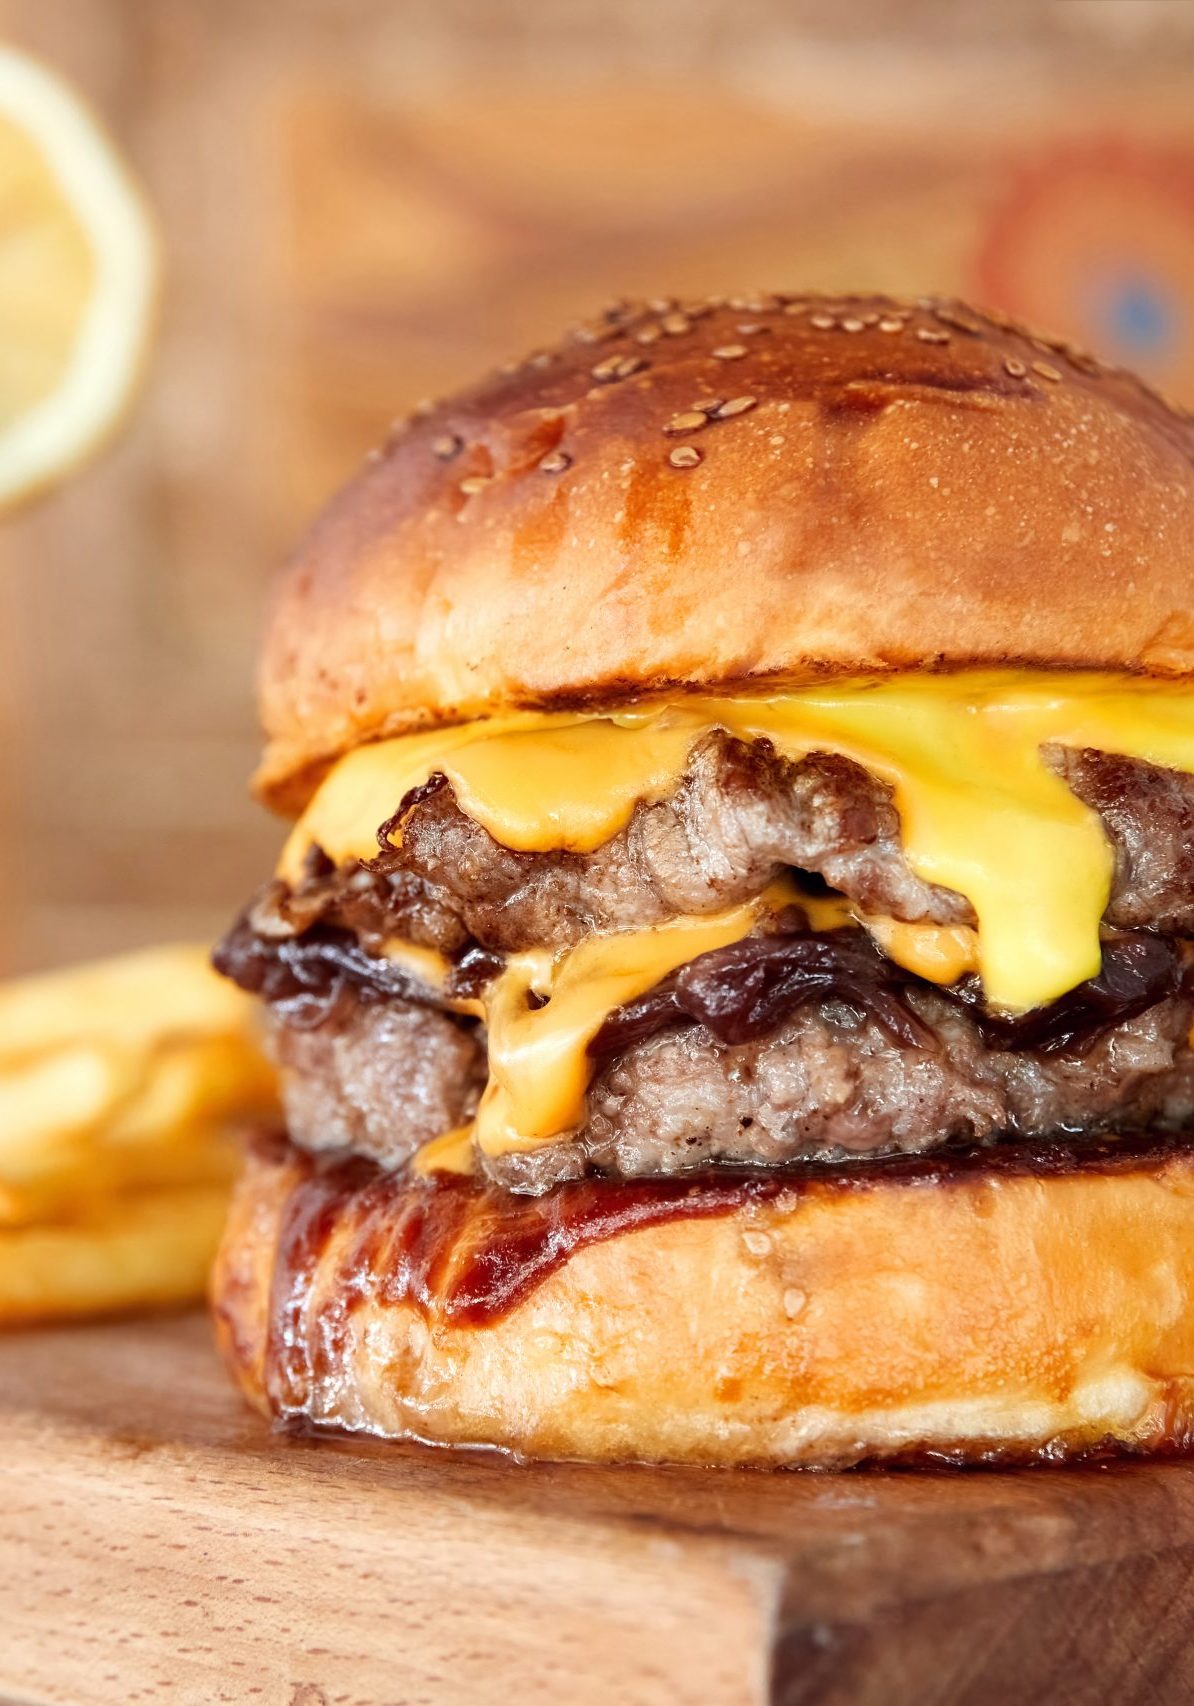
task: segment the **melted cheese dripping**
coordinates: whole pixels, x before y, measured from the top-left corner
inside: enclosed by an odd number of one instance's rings
[[[824,750],[848,757],[888,782],[894,790],[907,857],[918,876],[966,895],[978,919],[978,962],[988,999],[997,1007],[1019,1012],[1056,998],[1100,968],[1099,922],[1109,895],[1113,855],[1098,818],[1045,766],[1040,749],[1049,743],[1092,748],[1194,772],[1194,695],[1180,686],[1108,675],[994,671],[837,681],[769,697],[695,698],[608,715],[522,713],[364,746],[344,757],[326,778],[288,841],[279,872],[297,882],[307,850],[318,844],[337,864],[375,854],[377,830],[409,791],[438,771],[446,775],[461,807],[502,844],[519,850],[592,850],[623,828],[639,799],[662,798],[673,789],[698,738],[718,726],[744,739],[766,737],[789,759]]]
[[[748,935],[766,912],[790,903],[795,897],[790,885],[780,882],[751,903],[708,916],[681,918],[648,930],[592,937],[560,956],[541,949],[512,956],[491,989],[487,1002],[489,1080],[475,1121],[478,1145],[491,1156],[532,1147],[579,1124],[593,1067],[586,1048],[612,1010],[646,993],[679,966]]]
[[[424,1143],[415,1153],[411,1163],[416,1173],[425,1176],[438,1172],[444,1172],[469,1175],[475,1172],[474,1125],[470,1123],[453,1129]]]
[[[703,953],[742,938],[770,911],[798,904],[818,932],[863,923],[889,956],[921,976],[948,983],[975,967],[975,934],[965,927],[943,928],[861,916],[843,897],[809,897],[788,879],[779,879],[751,903],[710,916],[678,919],[653,929],[593,937],[568,951],[533,950],[511,956],[483,999],[449,1002],[450,1007],[486,1020],[489,1080],[476,1121],[448,1132],[423,1145],[413,1162],[419,1173],[472,1171],[475,1144],[494,1156],[555,1139],[581,1124],[593,1067],[587,1047],[612,1011],[652,989],[669,973]],[[394,940],[385,951],[432,988],[442,992],[451,964],[438,953]]]
[[[978,969],[978,939],[975,931],[966,925],[949,927],[907,923],[858,913],[858,921],[866,928],[881,951],[896,964],[931,982],[947,985]]]

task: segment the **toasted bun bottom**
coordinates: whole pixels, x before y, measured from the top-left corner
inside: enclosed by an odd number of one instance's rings
[[[586,1185],[583,1236],[573,1198],[517,1203],[465,1181],[413,1182],[356,1166],[321,1172],[290,1148],[252,1157],[234,1205],[212,1284],[219,1336],[235,1376],[254,1405],[279,1418],[438,1443],[495,1445],[530,1457],[825,1466],[934,1453],[964,1462],[1185,1449],[1194,1441],[1194,1155],[1170,1145],[1105,1145],[1082,1161],[1035,1156],[871,1169],[847,1184],[822,1176],[765,1192],[721,1184],[686,1204],[671,1185],[668,1211],[653,1219],[649,1186]]]

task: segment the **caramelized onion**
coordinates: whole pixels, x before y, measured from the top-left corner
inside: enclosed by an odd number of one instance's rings
[[[292,937],[266,938],[257,933],[247,915],[240,916],[211,956],[216,969],[251,993],[261,996],[287,1024],[300,1029],[315,1028],[336,1015],[347,1000],[372,1001],[396,998],[426,1004],[439,1004],[437,995],[394,962],[365,950],[350,932],[320,923]]]
[[[981,985],[976,977],[967,977],[952,992],[971,1008],[984,1042],[990,1047],[1044,1053],[1081,1055],[1111,1029],[1130,1020],[1161,1001],[1187,991],[1191,984],[1191,971],[1173,940],[1141,933],[1122,933],[1104,941],[1101,971],[1054,1002],[1014,1018],[992,1013],[983,1006]]]
[[[613,1011],[590,1044],[589,1053],[599,1059],[607,1058],[671,1024],[686,1022],[702,1023],[717,1039],[733,1045],[753,1041],[773,1031],[786,1016],[807,1003],[841,1000],[873,1019],[897,1047],[922,1048],[933,1046],[933,1035],[904,999],[905,988],[916,980],[884,957],[862,930],[845,929],[821,934],[806,930],[797,933],[749,937],[694,959],[640,999]]]
[[[896,1048],[925,1049],[939,1045],[908,996],[919,988],[961,1003],[988,1048],[1080,1057],[1110,1031],[1163,1000],[1190,992],[1194,979],[1187,955],[1173,939],[1126,931],[1105,939],[1101,971],[1051,1004],[1017,1017],[994,1013],[984,1006],[980,981],[971,976],[948,989],[930,985],[886,958],[862,929],[813,932],[798,909],[788,909],[771,934],[753,936],[697,957],[638,999],[612,1011],[588,1047],[592,1057],[602,1062],[667,1028],[695,1022],[729,1045],[749,1043],[773,1032],[786,1017],[809,1003],[840,1002],[877,1025]],[[252,913],[237,921],[212,955],[217,969],[271,1004],[286,1022],[302,1029],[318,1026],[340,1011],[345,1001],[399,999],[426,1005],[443,1005],[443,997],[389,958],[368,951],[348,929],[319,923],[290,936],[262,934]],[[477,997],[502,967],[502,957],[472,942],[455,959],[446,994],[452,997]]]
[[[861,930],[844,929],[820,935],[810,932],[751,937],[696,958],[639,999],[613,1011],[590,1044],[589,1054],[602,1061],[672,1025],[699,1022],[721,1041],[734,1045],[752,1041],[775,1030],[786,1017],[811,1002],[840,1001],[878,1025],[896,1047],[936,1047],[935,1037],[908,999],[911,991],[930,988],[965,1005],[986,1046],[996,1049],[1082,1056],[1110,1030],[1165,999],[1188,990],[1192,977],[1175,942],[1141,933],[1123,933],[1104,942],[1101,972],[1053,1003],[1016,1018],[993,1013],[983,1005],[980,980],[972,977],[946,990],[930,985],[886,959]]]

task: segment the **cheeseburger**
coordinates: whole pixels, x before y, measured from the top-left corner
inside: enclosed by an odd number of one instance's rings
[[[952,301],[781,295],[623,304],[451,400],[417,410],[324,514],[281,581],[264,652],[262,798],[295,819],[275,873],[216,950],[219,968],[264,1001],[283,1087],[287,1133],[258,1144],[239,1190],[213,1284],[222,1346],[245,1393],[279,1421],[556,1457],[829,1466],[886,1458],[994,1461],[1187,1447],[1194,1438],[1194,434],[1191,415],[1083,353]]]

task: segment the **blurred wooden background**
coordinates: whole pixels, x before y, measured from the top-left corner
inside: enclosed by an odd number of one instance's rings
[[[822,0],[119,0],[0,0],[0,34],[41,54],[86,91],[130,153],[161,219],[170,273],[156,363],[132,429],[95,469],[0,532],[0,970],[22,969],[164,936],[209,936],[267,870],[280,832],[243,793],[256,750],[249,678],[266,577],[312,510],[407,405],[527,346],[614,293],[811,285],[957,290],[1020,312],[1142,368],[1175,393],[1194,400],[1194,5],[1185,0],[1030,0],[834,4]]]

